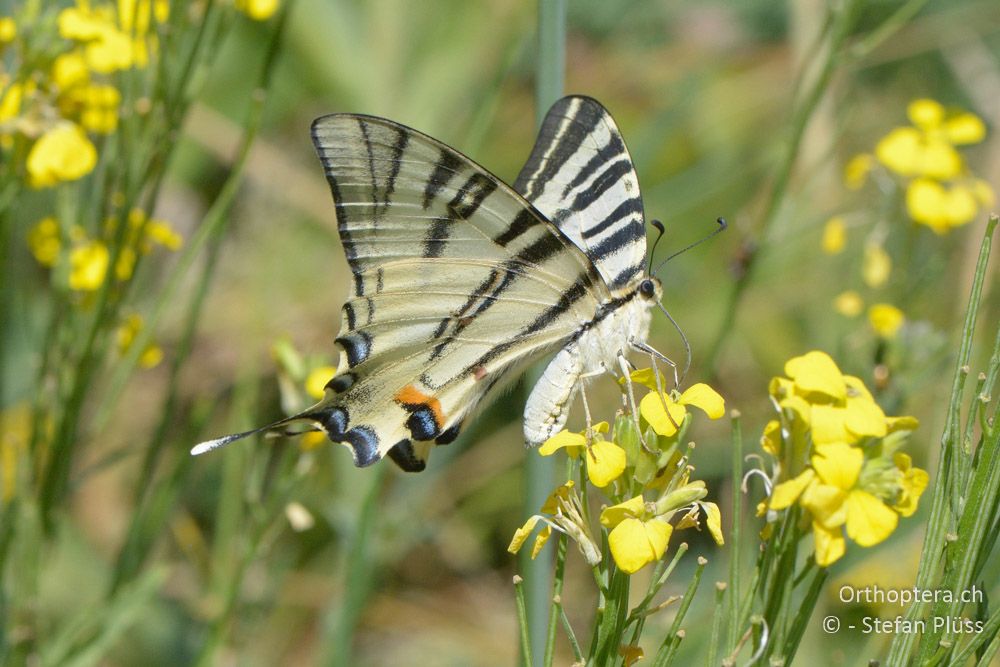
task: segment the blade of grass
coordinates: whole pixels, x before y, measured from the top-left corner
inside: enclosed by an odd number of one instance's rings
[[[565,0],[538,0],[538,50],[535,87],[536,97],[536,125],[540,126],[548,107],[562,95],[564,86],[566,23],[567,4]],[[520,568],[525,580],[528,628],[532,644],[538,646],[546,645],[548,609],[551,604],[552,552],[544,551],[533,561],[525,549],[520,557]],[[527,452],[524,470],[526,491],[524,509],[525,516],[533,514],[541,507],[551,490],[556,471],[554,460]],[[545,656],[539,655],[538,660],[543,660]]]

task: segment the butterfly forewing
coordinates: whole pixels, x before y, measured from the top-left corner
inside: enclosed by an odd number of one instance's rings
[[[551,220],[588,255],[614,296],[627,292],[630,284],[642,277],[646,254],[643,208],[637,177],[629,154],[615,122],[601,104],[588,97],[573,96],[561,99],[552,106],[542,124],[533,151],[515,183],[515,189]]]
[[[339,344],[345,352],[338,374],[330,384],[331,394],[314,414],[333,439],[351,444],[357,464],[368,464],[387,454],[407,470],[423,468],[428,443],[451,441],[464,419],[485,394],[541,354],[556,347],[589,322],[609,293],[594,264],[573,242],[512,189],[468,158],[423,134],[382,118],[338,113],[315,121],[312,135],[332,191],[342,243],[355,280],[351,296],[344,307]]]

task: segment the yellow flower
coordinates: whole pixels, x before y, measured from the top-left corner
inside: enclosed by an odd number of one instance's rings
[[[845,530],[847,536],[861,546],[871,546],[883,540],[896,528],[899,516],[911,515],[927,482],[926,472],[913,468],[908,457],[897,454],[890,463],[889,457],[898,444],[891,445],[878,441],[892,432],[911,430],[918,425],[913,417],[887,417],[859,378],[842,374],[830,357],[823,352],[814,351],[788,361],[785,370],[790,379],[773,378],[769,391],[780,408],[781,420],[768,423],[761,442],[764,449],[776,458],[788,456],[786,448],[790,447],[793,457],[790,470],[782,470],[781,475],[799,474],[774,484],[766,508],[769,516],[798,502],[811,519],[817,565],[826,567],[840,558],[846,551]],[[763,514],[766,506],[757,509]]]
[[[822,242],[822,249],[827,254],[833,255],[838,254],[843,251],[846,243],[846,226],[842,217],[838,216],[834,216],[827,221],[824,227]]]
[[[872,327],[880,337],[888,339],[894,338],[903,324],[905,318],[903,312],[891,304],[880,303],[872,305],[869,309],[868,314],[869,321]]]
[[[108,74],[116,71],[130,68],[133,64],[133,45],[130,37],[119,29],[113,12],[109,6],[90,7],[89,3],[78,0],[78,6],[64,9],[60,12],[57,20],[60,35],[65,38],[74,40],[83,45],[85,58],[89,69],[102,74]]]
[[[130,247],[123,247],[120,252],[115,267],[115,276],[120,281],[127,281],[132,275],[135,265],[137,257],[135,251]]]
[[[865,244],[862,266],[862,278],[866,285],[872,288],[877,288],[885,285],[891,274],[892,263],[891,259],[880,243],[870,242]]]
[[[41,265],[51,267],[56,263],[61,248],[60,231],[57,221],[51,217],[46,217],[38,222],[29,232],[27,240],[30,249],[35,258]]]
[[[864,462],[864,454],[860,449],[843,443],[832,443],[822,448],[818,454],[812,457],[812,469],[806,471],[796,478],[775,487],[772,497],[771,509],[783,509],[798,499],[812,517],[817,564],[825,568],[841,557],[845,551],[845,542],[841,528],[846,527],[847,536],[863,547],[872,546],[882,541],[892,533],[898,523],[898,514],[885,504],[880,498],[857,486]]]
[[[802,356],[791,359],[786,363],[785,370],[791,381],[779,377],[772,380],[770,391],[780,407],[796,416],[790,437],[801,439],[807,430],[815,446],[839,442],[856,443],[865,438],[882,438],[889,432],[890,422],[860,379],[843,374],[830,357],[823,352],[813,351]],[[911,417],[906,424],[914,422]]]
[[[119,352],[123,354],[129,350],[143,327],[144,323],[141,315],[134,313],[126,317],[116,331],[116,335]],[[138,361],[141,368],[153,368],[161,362],[163,357],[163,351],[158,345],[150,343],[143,349]]]
[[[158,365],[162,360],[164,355],[162,349],[157,345],[151,343],[145,347],[143,351],[140,355],[138,362],[140,367],[146,369],[152,368]]]
[[[55,186],[59,181],[71,181],[81,178],[93,170],[97,159],[96,149],[79,126],[69,122],[61,122],[46,132],[35,142],[28,154],[27,166],[32,186],[38,188]]]
[[[320,366],[310,371],[305,381],[305,388],[307,393],[313,398],[318,400],[323,397],[326,384],[335,376],[337,368],[330,366]]]
[[[622,448],[612,442],[603,440],[597,440],[587,449],[586,456],[588,477],[595,487],[603,488],[619,477],[624,471],[626,467],[626,453]]]
[[[179,250],[183,244],[183,237],[166,222],[161,220],[153,219],[146,224],[145,235],[148,240],[163,246],[170,250],[175,251]]]
[[[530,535],[536,525],[541,522],[545,525],[536,538],[531,557],[535,558],[551,535],[552,530],[558,530],[565,533],[576,542],[587,563],[593,565],[600,563],[602,558],[600,550],[592,537],[583,515],[582,503],[574,488],[574,481],[568,481],[552,492],[543,505],[540,513],[531,517],[516,531],[508,548],[509,553],[517,553]]]
[[[818,394],[834,400],[842,400],[846,398],[847,388],[842,373],[830,356],[820,351],[811,351],[803,355],[791,359],[784,365],[785,374],[791,379],[798,394],[808,398],[814,394]]]
[[[280,4],[280,0],[236,0],[235,7],[254,20],[262,21],[271,17],[277,10]]]
[[[590,480],[596,487],[603,488],[620,476],[626,468],[626,452],[615,443],[601,439],[594,439],[588,448],[587,443],[586,431],[572,432],[563,430],[549,438],[539,449],[541,456],[548,456],[561,449],[566,449],[569,456],[576,459],[582,451],[586,450],[587,473]],[[592,435],[607,433],[610,425],[606,422],[601,422],[591,427]]]
[[[853,157],[845,166],[844,177],[845,182],[848,188],[855,190],[859,189],[864,185],[868,175],[875,165],[875,159],[873,155],[869,154],[860,154]]]
[[[686,406],[698,407],[712,419],[721,418],[724,414],[724,399],[713,389],[702,382],[690,387],[677,397],[673,395],[660,394],[654,391],[647,394],[640,402],[640,413],[659,435],[668,436],[674,435],[687,414]]]
[[[781,423],[777,420],[770,420],[765,426],[760,442],[763,449],[774,457],[779,457],[781,449]]]
[[[94,240],[87,242],[72,249],[69,256],[70,266],[69,285],[71,289],[79,291],[93,291],[98,289],[104,281],[109,262],[109,253],[107,248],[102,242]]]
[[[885,166],[903,176],[924,176],[941,180],[953,178],[959,175],[963,168],[962,160],[954,146],[981,142],[985,135],[985,127],[978,117],[970,113],[960,113],[948,116],[942,106],[933,100],[921,99],[911,103],[908,108],[908,115],[915,126],[895,128],[876,145],[876,156]]]
[[[110,85],[91,85],[80,89],[76,96],[83,108],[80,119],[84,128],[93,132],[107,134],[114,132],[117,127],[121,100],[121,94],[116,88]]]
[[[89,83],[90,77],[85,58],[80,51],[76,50],[58,55],[52,64],[52,80],[60,90],[66,91],[75,87]]]
[[[834,309],[840,314],[846,317],[853,318],[858,316],[862,311],[864,305],[862,297],[855,290],[847,290],[838,295],[834,300]]]
[[[628,574],[632,574],[651,562],[659,560],[665,553],[673,528],[668,522],[652,514],[641,496],[637,496],[617,505],[604,509],[601,514],[601,523],[610,530],[608,541],[613,558],[620,569]]]
[[[952,228],[966,224],[975,218],[981,207],[991,207],[994,198],[992,190],[988,184],[980,180],[960,181],[950,185],[944,185],[928,178],[916,178],[908,185],[906,193],[906,204],[909,215],[916,222],[930,227],[935,233],[944,234]]]
[[[919,498],[928,485],[929,481],[929,474],[924,470],[913,467],[911,458],[906,453],[898,452],[894,454],[894,462],[900,474],[900,493],[897,502],[893,507],[902,517],[909,517],[916,511]]]
[[[0,74],[0,123],[12,120],[17,117],[20,111],[25,92],[26,86],[18,82],[11,82],[5,81],[3,76]]]
[[[0,17],[0,45],[10,43],[14,40],[17,35],[17,29],[15,21],[9,17]]]

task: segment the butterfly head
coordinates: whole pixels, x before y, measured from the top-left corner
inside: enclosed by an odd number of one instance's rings
[[[659,302],[662,297],[662,283],[656,276],[647,276],[641,280],[636,289],[639,296],[644,300],[650,303]]]

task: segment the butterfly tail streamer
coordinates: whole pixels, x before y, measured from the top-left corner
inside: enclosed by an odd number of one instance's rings
[[[231,443],[253,435],[275,431],[287,425],[304,421],[308,421],[321,428],[329,412],[330,402],[323,400],[301,412],[266,425],[242,432],[234,433],[202,442],[194,446],[190,452],[192,456],[197,456],[220,448]]]

